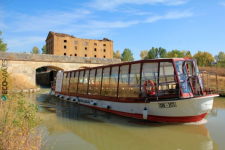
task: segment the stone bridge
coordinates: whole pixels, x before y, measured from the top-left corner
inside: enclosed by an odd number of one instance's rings
[[[121,63],[121,60],[119,59],[97,58],[87,57],[64,56],[53,55],[45,54],[34,54],[18,53],[0,52],[0,60],[7,60],[8,64],[8,68],[7,69],[8,73],[17,74],[21,74],[26,76],[28,81],[35,84],[36,82],[36,69],[42,67],[49,67],[58,70],[73,70],[85,67],[91,67],[104,65],[117,63]],[[0,66],[1,68],[1,63]]]

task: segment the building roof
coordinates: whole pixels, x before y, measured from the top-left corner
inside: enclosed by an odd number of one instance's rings
[[[52,37],[53,36],[64,37],[66,37],[77,38],[72,35],[62,33],[58,33],[51,31],[50,30],[46,40]],[[107,38],[103,38],[103,40],[98,40],[101,41],[111,41],[111,40]]]

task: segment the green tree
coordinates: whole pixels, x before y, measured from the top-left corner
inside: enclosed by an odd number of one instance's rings
[[[125,48],[121,56],[121,60],[124,61],[132,61],[134,60],[133,56],[133,52],[132,54],[131,50],[127,49],[128,48]]]
[[[46,46],[45,44],[42,48],[42,54],[46,54]]]
[[[144,51],[141,51],[140,55],[141,59],[145,59],[147,57],[148,53],[148,51],[146,50],[142,50]]]
[[[167,54],[169,59],[170,58],[183,58],[184,57],[184,53],[179,50],[175,49],[176,50],[169,51]]]
[[[219,55],[215,55],[214,58],[215,58],[217,62],[219,67],[225,67],[225,53],[221,51],[217,54]]]
[[[38,47],[35,46],[31,49],[33,50],[29,52],[35,54],[40,54],[40,51]]]
[[[212,61],[213,62],[214,62],[214,58],[213,55],[207,52],[198,51],[198,53],[197,53],[192,57],[195,58],[197,61],[198,66],[210,66]]]
[[[7,43],[3,43],[3,41],[1,37],[0,39],[0,50],[1,52],[5,52],[9,49],[7,47]],[[0,29],[0,37],[2,35],[2,31]]]
[[[159,47],[158,52],[158,57],[156,58],[167,58],[167,53],[166,49]]]
[[[184,55],[184,57],[188,57],[192,58],[191,52],[189,51],[183,50],[182,52]]]
[[[146,58],[144,59],[150,59],[163,58],[167,58],[167,53],[166,49],[165,49],[161,47],[157,48],[152,47],[149,51]]]

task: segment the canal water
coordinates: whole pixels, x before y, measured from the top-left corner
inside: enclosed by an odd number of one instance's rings
[[[26,97],[26,98],[39,105],[39,114],[42,119],[41,126],[45,132],[45,139],[47,139],[47,145],[51,146],[56,140],[56,142],[52,149],[61,150],[130,150],[208,150],[215,150],[219,149],[221,150],[225,149],[225,98],[215,98],[212,111],[206,116],[204,120],[198,123],[175,124],[169,123],[157,123],[139,120],[116,115],[100,111],[73,103],[62,100],[54,96],[48,95],[49,89],[42,89],[41,93],[32,94]]]

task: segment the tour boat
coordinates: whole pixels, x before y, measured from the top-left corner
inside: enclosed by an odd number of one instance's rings
[[[216,78],[217,80],[217,75],[212,75],[212,73],[199,72],[197,64],[195,59],[187,58],[167,58],[163,59],[142,60],[102,66],[81,69],[69,71],[59,71],[56,77],[55,96],[59,97],[66,100],[104,111],[129,117],[159,122],[196,122],[202,120],[212,108],[213,104],[213,98],[220,95],[216,94],[218,90],[217,85],[213,85],[211,81]]]

